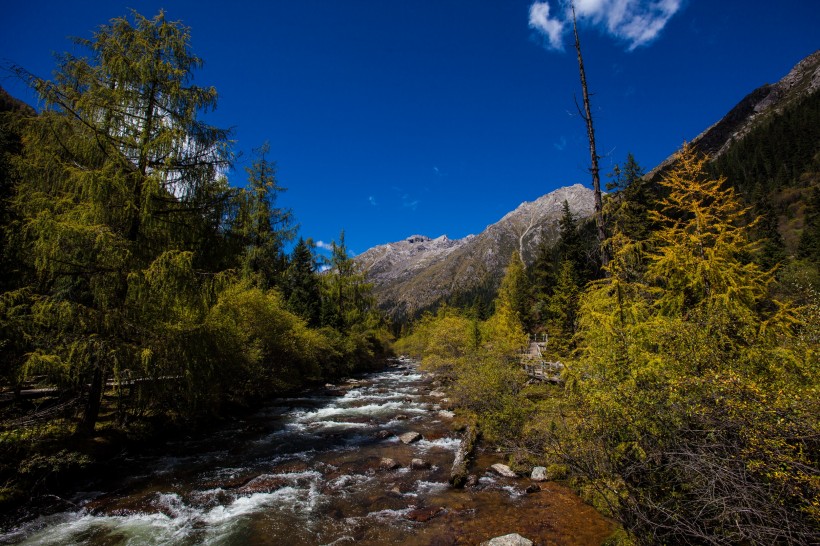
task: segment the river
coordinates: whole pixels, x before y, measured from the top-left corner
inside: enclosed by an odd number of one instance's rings
[[[532,482],[526,478],[500,478],[487,470],[492,463],[504,461],[500,453],[479,453],[472,469],[480,478],[477,486],[457,491],[446,483],[459,440],[452,428],[452,414],[442,408],[443,395],[411,360],[393,361],[385,371],[351,379],[315,394],[280,400],[253,415],[224,426],[205,438],[181,438],[164,446],[162,453],[121,460],[117,480],[109,477],[68,499],[77,508],[26,522],[0,536],[1,544],[74,545],[332,545],[433,545],[478,544],[495,536],[516,532],[539,544],[598,545],[612,532],[612,525],[560,484],[544,482],[534,494],[524,492]],[[406,445],[397,436],[410,431],[420,432],[423,439]]]

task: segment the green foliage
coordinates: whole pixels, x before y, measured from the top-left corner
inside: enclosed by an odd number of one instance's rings
[[[663,542],[758,543],[777,541],[801,542],[809,538],[818,500],[817,399],[817,347],[813,332],[812,318],[770,297],[772,275],[744,258],[755,248],[748,235],[753,224],[731,189],[705,175],[704,160],[685,147],[663,182],[668,196],[653,217],[661,228],[653,233],[651,253],[618,232],[610,243],[614,251],[607,279],[592,284],[581,298],[579,359],[569,367],[564,397],[557,402],[561,410],[544,414],[545,440],[551,458],[568,464],[586,492],[623,521],[638,538]],[[639,262],[647,260],[646,275],[641,279]]]
[[[741,193],[751,201],[753,196],[767,195],[774,191],[787,185],[800,185],[801,174],[817,169],[818,161],[817,153],[820,140],[820,95],[812,93],[784,108],[781,112],[773,114],[741,139],[731,145],[726,152],[716,159],[711,171],[724,175],[736,185]]]
[[[549,339],[552,347],[559,352],[567,352],[576,328],[576,319],[580,289],[573,262],[565,259],[561,264],[553,295],[548,299],[547,310],[549,319],[548,328],[550,335]]]
[[[457,377],[459,369],[468,365],[478,351],[481,341],[480,327],[477,321],[450,307],[442,306],[436,315],[428,313],[413,325],[412,332],[398,341],[395,348],[397,352],[408,354],[421,359],[423,369],[436,373],[448,380],[453,380]]]
[[[520,256],[514,253],[506,270],[495,303],[495,313],[481,326],[481,333],[485,348],[490,353],[503,358],[520,353],[527,344],[527,336],[523,326],[523,315],[528,302],[529,287]]]
[[[221,383],[241,397],[250,395],[263,396],[284,391],[308,380],[321,378],[320,362],[323,355],[330,352],[329,341],[319,332],[309,329],[303,320],[286,309],[280,294],[274,290],[266,291],[238,284],[222,293],[216,305],[210,310],[206,323],[207,330],[219,343],[211,349],[216,351],[221,361],[229,365],[220,367]]]
[[[616,164],[610,176],[611,182],[607,184],[607,190],[615,190],[607,196],[605,204],[605,212],[607,220],[611,227],[631,239],[641,241],[647,239],[653,227],[650,216],[649,211],[654,209],[659,196],[656,187],[645,176],[643,168],[638,164],[633,155],[629,153],[623,166]]]
[[[300,238],[293,250],[288,268],[285,273],[285,279],[283,286],[289,308],[306,320],[310,326],[319,326],[321,313],[321,302],[320,283],[316,270],[316,260],[313,249],[313,243]]]
[[[239,238],[243,245],[242,269],[245,276],[253,279],[256,284],[264,288],[282,284],[280,277],[285,271],[284,245],[293,239],[295,231],[292,225],[292,211],[276,206],[277,196],[286,190],[278,184],[275,174],[275,164],[268,160],[269,146],[266,142],[262,147],[254,151],[256,157],[250,167],[246,168],[248,176],[248,187],[242,190],[238,196],[239,208],[231,230],[232,235]]]
[[[446,306],[441,307],[437,315],[427,314],[413,326],[413,332],[396,343],[396,350],[421,358],[423,369],[434,372],[448,383],[453,399],[460,407],[474,415],[486,439],[511,446],[520,433],[530,412],[530,406],[520,395],[527,379],[517,357],[527,345],[527,337],[515,307],[520,300],[520,283],[526,282],[521,259],[514,253],[496,299],[494,315],[480,323],[476,317]]]
[[[326,326],[330,326],[344,332],[378,327],[380,320],[372,294],[372,285],[366,282],[363,274],[356,263],[348,254],[343,231],[339,243],[332,242],[332,253],[328,269],[322,274],[322,291],[321,323]]]
[[[813,188],[806,205],[805,216],[805,226],[800,236],[798,250],[798,256],[810,261],[816,268],[820,269],[820,185]]]
[[[190,31],[179,22],[169,22],[162,12],[150,20],[134,12],[99,28],[90,40],[75,40],[84,56],[60,55],[53,81],[43,80],[18,67],[15,72],[39,94],[45,107],[40,114],[24,109],[0,114],[0,251],[0,388],[20,388],[28,381],[56,388],[58,397],[45,397],[43,415],[30,416],[29,402],[18,398],[4,409],[3,418],[32,424],[17,427],[11,420],[0,440],[0,481],[7,483],[0,495],[42,485],[47,474],[69,472],[86,464],[86,456],[63,450],[73,429],[82,436],[130,433],[141,438],[171,422],[187,425],[311,383],[371,368],[386,356],[391,339],[374,305],[370,290],[340,241],[326,275],[317,274],[311,242],[299,241],[289,264],[283,248],[294,234],[291,211],[276,205],[281,191],[265,144],[249,167],[247,188],[231,188],[222,174],[232,163],[229,132],[204,123],[200,117],[216,106],[216,90],[191,83],[201,60],[190,52]]]

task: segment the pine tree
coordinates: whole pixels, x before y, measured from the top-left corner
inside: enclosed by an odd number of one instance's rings
[[[523,261],[518,251],[514,251],[511,256],[503,279],[497,297],[499,301],[508,302],[511,309],[516,315],[521,323],[526,328],[530,323],[531,295],[531,285],[527,276]]]
[[[220,240],[222,216],[232,195],[220,173],[230,162],[228,132],[200,121],[196,116],[215,107],[216,90],[190,84],[193,72],[202,62],[189,51],[190,33],[181,23],[167,21],[162,11],[151,20],[133,12],[131,18],[117,18],[99,29],[90,40],[76,39],[77,45],[88,50],[89,57],[60,56],[53,82],[16,70],[38,92],[47,107],[42,114],[31,119],[24,130],[24,151],[17,166],[21,182],[14,206],[21,219],[27,259],[38,275],[32,309],[36,350],[29,355],[28,369],[58,373],[64,383],[81,392],[90,383],[85,412],[77,431],[90,432],[95,428],[105,377],[128,370],[151,375],[182,374],[180,367],[196,364],[176,361],[168,345],[185,338],[182,332],[204,316],[203,300],[193,268],[204,265],[195,251]]]
[[[347,332],[354,327],[372,327],[377,320],[375,302],[372,296],[372,285],[366,282],[364,275],[360,272],[354,260],[349,256],[345,241],[344,232],[341,232],[338,244],[335,240],[331,246],[331,256],[328,270],[323,275],[321,321],[323,325],[331,326],[342,332]]]
[[[518,252],[514,252],[507,267],[495,301],[495,310],[492,316],[485,322],[482,337],[491,353],[501,356],[509,357],[517,354],[526,346],[527,338],[524,328],[521,312],[527,306],[528,294],[528,282],[520,256]]]
[[[607,189],[615,191],[608,197],[606,209],[607,221],[612,231],[618,231],[632,239],[640,241],[647,239],[651,230],[651,225],[648,211],[653,208],[657,198],[650,181],[645,178],[643,168],[638,164],[633,155],[629,153],[623,166],[616,164],[610,176],[611,182],[607,184]]]
[[[559,273],[553,294],[550,299],[548,307],[549,313],[549,322],[555,327],[550,329],[552,333],[551,339],[561,349],[567,349],[575,331],[578,302],[580,290],[577,276],[573,263],[568,260],[563,260],[560,265]]]
[[[270,147],[266,142],[261,148],[254,150],[255,158],[250,167],[246,168],[248,176],[248,187],[242,192],[240,209],[236,223],[232,231],[242,239],[245,249],[242,266],[246,276],[253,278],[255,283],[264,289],[280,284],[280,278],[286,266],[284,246],[293,239],[295,232],[292,219],[292,210],[276,207],[277,196],[286,190],[276,180],[275,164],[266,158]]]
[[[292,252],[284,286],[285,295],[290,309],[305,319],[309,326],[318,326],[320,322],[321,304],[320,286],[316,271],[315,259],[312,248],[312,241],[305,241],[301,237]]]

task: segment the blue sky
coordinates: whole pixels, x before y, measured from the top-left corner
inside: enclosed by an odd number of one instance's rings
[[[220,96],[218,110],[207,118],[216,125],[233,128],[237,151],[243,153],[230,180],[241,185],[251,149],[268,140],[281,184],[289,189],[280,197],[280,205],[292,208],[303,236],[329,243],[344,229],[348,246],[355,253],[414,234],[458,238],[480,231],[520,204],[566,185],[589,182],[585,126],[575,111],[574,96],[581,97],[577,66],[561,3],[511,0],[291,0],[216,2],[205,0],[80,0],[15,2],[5,5],[0,23],[0,57],[46,77],[54,67],[52,53],[72,50],[68,36],[89,37],[93,29],[133,7],[149,18],[163,7],[168,17],[192,28],[192,50],[206,62],[194,78],[197,84],[215,86]],[[756,86],[781,79],[800,59],[820,48],[820,1],[784,0],[776,3],[748,0],[576,0],[603,173],[631,152],[647,170],[713,123]],[[31,104],[35,99],[14,79],[0,74],[0,85]]]

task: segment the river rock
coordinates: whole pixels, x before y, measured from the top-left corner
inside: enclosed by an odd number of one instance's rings
[[[446,397],[445,393],[439,390],[434,390],[429,393],[429,395],[433,397],[442,398]]]
[[[399,437],[400,441],[405,444],[410,444],[414,442],[418,441],[422,439],[422,435],[420,433],[413,431],[402,434]]]
[[[380,458],[379,467],[380,470],[394,470],[401,467],[401,464],[395,460],[387,457]]]
[[[403,516],[407,519],[418,522],[425,522],[439,515],[444,511],[444,507],[430,507],[426,508],[421,508],[412,510]]]
[[[541,488],[539,484],[535,483],[533,483],[528,486],[525,490],[526,494],[531,494],[536,493],[541,491]]]
[[[489,468],[502,477],[513,478],[517,477],[516,473],[511,470],[509,466],[500,463],[496,463]]]
[[[480,546],[532,546],[533,544],[532,540],[527,539],[516,533],[512,533],[504,536],[497,537],[481,543]]]
[[[394,417],[395,420],[406,420],[410,418],[405,414],[399,414]]]
[[[375,433],[375,437],[383,440],[395,436],[393,435],[395,434],[388,430],[386,430],[382,429]]]
[[[410,465],[411,468],[416,470],[429,469],[431,468],[431,463],[422,459],[418,458],[412,458]]]
[[[440,410],[439,412],[438,410],[438,415],[443,418],[450,419],[454,418],[455,417],[455,413],[451,411],[447,410]]]
[[[262,475],[248,482],[248,483],[237,490],[240,495],[248,495],[260,493],[270,493],[287,485],[288,485],[288,481],[280,477],[266,475]]]
[[[478,476],[474,474],[471,474],[466,477],[465,487],[473,488],[478,486],[480,482]]]
[[[547,476],[546,467],[541,466],[537,466],[533,468],[530,478],[534,481],[541,482],[547,480]]]

